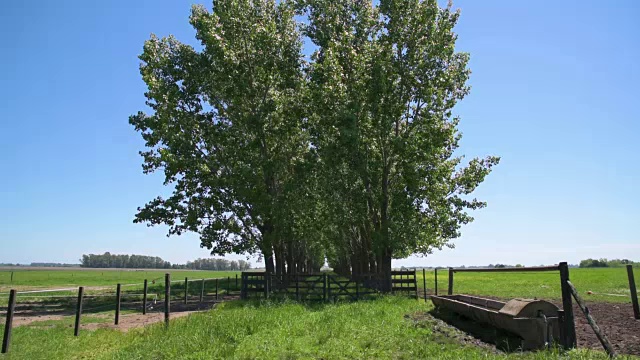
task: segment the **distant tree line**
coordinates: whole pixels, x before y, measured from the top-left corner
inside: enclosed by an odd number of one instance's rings
[[[35,267],[77,267],[80,265],[78,264],[56,263],[38,262],[33,262],[28,266]]]
[[[134,268],[157,269],[186,269],[209,270],[246,270],[250,268],[250,263],[242,260],[234,261],[223,259],[197,259],[186,264],[173,264],[158,257],[141,255],[113,254],[106,252],[103,254],[84,254],[80,260],[80,266],[87,268]]]
[[[242,260],[235,261],[231,261],[223,259],[200,259],[200,258],[193,261],[194,262],[188,261],[185,267],[188,269],[203,270],[211,270],[234,271],[242,271],[250,269],[251,266],[249,262]]]
[[[623,267],[630,264],[636,267],[640,266],[640,263],[636,262],[626,259],[617,259],[609,260],[605,258],[597,259],[593,259],[589,258],[581,261],[580,264],[580,268],[592,268],[615,267]]]

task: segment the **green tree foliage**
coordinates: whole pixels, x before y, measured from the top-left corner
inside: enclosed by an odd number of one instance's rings
[[[82,255],[80,266],[88,268],[122,268],[155,269],[183,269],[206,270],[237,271],[243,271],[251,268],[251,264],[247,261],[241,260],[236,261],[232,260],[208,258],[209,259],[198,259],[190,261],[185,264],[173,264],[158,257],[141,255],[113,254],[106,252],[103,254],[88,254]],[[37,266],[32,263],[32,266]]]
[[[265,259],[267,270],[279,273],[318,270],[326,257],[336,271],[353,275],[373,273],[386,274],[391,268],[391,259],[416,254],[430,254],[460,235],[460,227],[474,219],[466,212],[486,205],[470,195],[500,159],[492,156],[463,163],[463,157],[456,153],[461,135],[457,129],[459,120],[451,110],[468,92],[468,55],[455,50],[456,34],[452,31],[460,14],[429,0],[381,0],[378,5],[366,0],[300,0],[296,2],[263,0],[214,0],[212,12],[196,5],[190,17],[202,50],[180,43],[172,37],[161,39],[154,36],[143,47],[141,74],[149,89],[146,94],[151,114],[140,112],[129,119],[146,143],[147,151],[142,152],[145,172],[164,171],[166,185],[174,187],[170,198],[158,197],[139,210],[134,222],[170,225],[169,235],[191,231],[199,234],[203,245],[215,254],[259,252]],[[308,64],[303,60],[301,48],[304,35],[317,47]],[[306,20],[295,21],[298,14]]]
[[[90,268],[141,268],[164,269],[171,268],[171,263],[158,257],[139,255],[116,254],[112,254],[108,251],[103,254],[84,254],[80,260],[80,266]]]
[[[612,267],[624,267],[628,265],[632,265],[636,268],[640,263],[636,262],[626,259],[615,259],[609,260],[605,258],[599,259],[593,259],[589,258],[581,261],[579,267],[583,268]]]
[[[492,156],[462,164],[463,157],[454,155],[461,137],[457,129],[459,119],[452,116],[452,109],[468,92],[468,55],[455,51],[456,34],[452,31],[460,15],[449,7],[440,10],[436,1],[418,1],[381,0],[378,6],[363,0],[334,1],[324,0],[308,0],[302,8],[310,19],[305,33],[318,47],[310,67],[311,127],[323,180],[321,184],[332,219],[336,251],[335,268],[367,273],[390,271],[392,258],[402,258],[414,253],[426,254],[450,244],[449,240],[458,237],[460,226],[473,220],[465,210],[483,208],[486,203],[468,197],[500,159]]]
[[[303,120],[300,96],[303,92],[302,43],[294,18],[293,8],[288,2],[215,0],[212,13],[200,6],[192,7],[191,22],[204,50],[197,51],[171,37],[163,39],[153,37],[145,43],[142,59],[141,73],[149,88],[146,95],[153,114],[138,113],[130,118],[130,123],[141,132],[149,150],[143,153],[145,172],[164,170],[165,184],[174,186],[174,192],[168,199],[157,197],[138,212],[135,221],[170,225],[170,235],[191,231],[200,233],[202,245],[211,249],[213,254],[262,252],[270,272],[274,270],[273,255],[284,257],[285,236],[293,238],[292,214],[297,211],[295,191],[298,173],[304,171],[304,160],[309,144],[300,126]]]
[[[251,264],[249,262],[242,260],[235,261],[231,261],[224,259],[202,259],[200,258],[193,261],[189,261],[185,266],[186,269],[203,270],[226,271],[242,271],[247,270],[251,268]]]

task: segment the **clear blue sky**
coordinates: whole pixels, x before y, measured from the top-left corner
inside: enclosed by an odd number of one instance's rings
[[[476,265],[492,263],[520,263],[532,265],[562,261],[576,262],[585,257],[621,257],[640,260],[639,129],[640,39],[640,5],[635,1],[495,1],[459,0],[454,4],[463,10],[458,30],[460,50],[471,52],[472,93],[457,109],[464,135],[461,149],[468,157],[489,154],[502,155],[502,162],[476,193],[490,205],[475,213],[476,221],[463,229],[463,236],[455,241],[458,248],[437,253],[429,257],[396,261],[396,265]],[[132,223],[136,207],[165,192],[159,176],[144,176],[141,171],[141,138],[128,123],[128,115],[144,108],[144,84],[139,76],[137,55],[152,32],[162,37],[171,34],[186,43],[196,43],[187,19],[192,1],[51,1],[7,0],[0,5],[0,237],[0,262],[27,262],[36,261],[74,262],[84,253],[105,251],[157,255],[175,263],[209,255],[195,236],[165,238],[165,230]]]

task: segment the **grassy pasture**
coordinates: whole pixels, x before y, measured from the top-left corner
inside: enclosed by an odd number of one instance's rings
[[[14,329],[11,352],[0,359],[217,359],[225,358],[236,359],[468,359],[607,359],[606,355],[600,351],[578,350],[563,354],[553,351],[529,353],[498,354],[488,349],[466,345],[439,330],[435,323],[416,322],[406,315],[430,310],[432,306],[420,301],[399,297],[384,297],[378,300],[349,303],[304,305],[287,302],[247,302],[239,301],[221,304],[217,309],[174,320],[168,330],[159,324],[123,333],[117,330],[103,329],[92,331],[82,331],[78,338],[74,338],[67,323],[60,322],[52,327],[25,326]]]
[[[559,272],[521,272],[509,273],[491,272],[477,273],[463,272],[454,274],[454,293],[460,293],[493,296],[507,299],[516,297],[550,299],[561,299]],[[625,303],[630,303],[630,293],[626,268],[573,268],[569,270],[571,280],[586,301]],[[448,287],[448,271],[441,268],[438,272],[438,294],[446,294]],[[427,289],[432,292],[434,288],[434,271],[426,271]],[[640,289],[640,269],[635,269],[636,286]],[[422,288],[423,284],[422,271],[418,269],[418,285]],[[589,295],[586,291],[590,291],[594,294]]]
[[[206,278],[222,278],[231,277],[233,282],[239,272],[225,271],[161,270],[99,269],[56,269],[52,270],[32,269],[8,270],[0,269],[0,292],[5,293],[11,288],[26,290],[46,288],[87,286],[102,287],[114,287],[116,283],[129,284],[140,284],[140,287],[126,287],[126,291],[140,292],[143,279],[156,280],[156,285],[150,284],[150,290],[163,284],[165,271],[171,273],[173,281],[182,280],[186,277],[192,280]],[[559,272],[477,273],[455,273],[454,280],[454,292],[507,298],[522,297],[529,298],[560,299]],[[569,277],[587,301],[622,303],[630,302],[629,290],[626,269],[622,268],[593,268],[589,269],[571,268]],[[438,288],[440,294],[446,294],[448,286],[448,271],[442,268],[438,273]],[[434,271],[426,271],[427,288],[431,293],[434,288]],[[422,271],[418,269],[418,286],[423,287]],[[640,289],[640,270],[636,270],[636,286]],[[11,283],[11,271],[15,273]],[[586,291],[594,293],[590,295]]]
[[[0,268],[0,290],[4,291],[10,288],[22,290],[41,288],[85,286],[105,286],[114,285],[118,283],[127,284],[143,283],[144,279],[156,280],[156,283],[164,281],[164,274],[168,272],[173,280],[182,280],[186,277],[193,279],[228,277],[234,278],[241,273],[236,271],[212,271],[161,269],[157,270],[153,269],[84,269],[80,268],[68,269],[30,269],[8,270]],[[13,281],[11,281],[11,272],[13,272]]]
[[[184,294],[184,280],[186,276],[189,280],[188,296],[195,297],[199,296],[201,287],[199,279],[220,278],[219,289],[220,294],[226,293],[227,283],[227,278],[230,278],[230,290],[238,290],[235,286],[235,276],[241,272],[229,271],[166,270],[96,269],[22,269],[18,270],[0,270],[0,306],[7,306],[9,289],[15,289],[19,291],[30,291],[52,289],[70,289],[61,291],[38,293],[19,293],[17,297],[17,304],[37,301],[43,306],[49,306],[55,304],[61,309],[75,309],[77,286],[85,286],[85,296],[100,296],[85,299],[86,309],[96,308],[96,311],[103,311],[112,310],[115,302],[116,283],[122,283],[123,302],[130,301],[141,301],[144,278],[148,280],[149,299],[160,298],[164,295],[164,274],[169,271],[172,280],[171,291],[172,298],[182,298]],[[205,283],[205,294],[213,294],[215,290],[215,282],[210,280]],[[15,273],[11,282],[11,271]]]

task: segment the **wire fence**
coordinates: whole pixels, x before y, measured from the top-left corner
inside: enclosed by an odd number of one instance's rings
[[[118,326],[129,319],[134,319],[130,315],[164,314],[164,321],[168,326],[171,313],[202,310],[210,308],[220,301],[239,297],[242,279],[237,276],[233,277],[171,279],[170,273],[164,276],[146,280],[142,283],[119,284],[106,286],[71,287],[33,290],[12,290],[0,293],[0,317],[5,324],[2,347],[2,354],[9,351],[12,329],[17,326],[40,326],[44,323],[76,317],[73,328],[74,335],[78,336],[83,325],[83,316],[91,316],[84,325]]]

